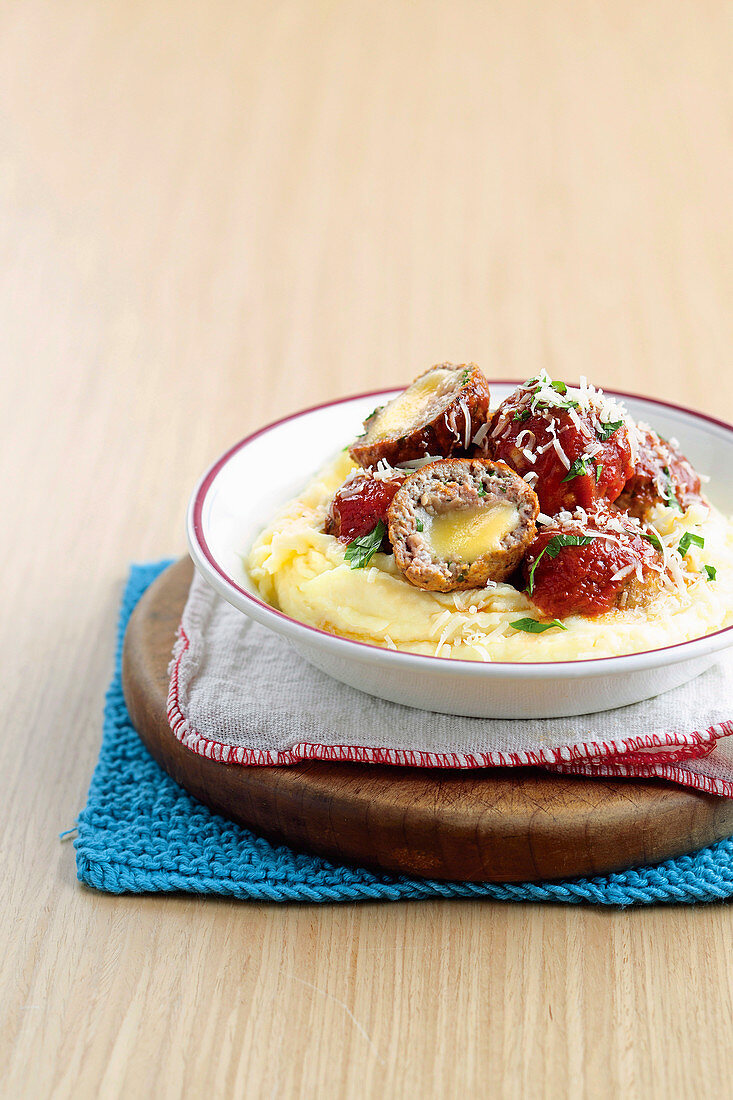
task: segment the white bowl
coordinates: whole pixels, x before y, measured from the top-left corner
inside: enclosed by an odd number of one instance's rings
[[[549,718],[603,711],[649,698],[687,682],[712,665],[720,652],[733,644],[733,627],[687,642],[629,655],[552,663],[476,662],[404,653],[337,637],[292,619],[263,601],[244,569],[242,557],[279,505],[293,497],[322,464],[359,433],[366,414],[401,391],[391,390],[342,399],[295,414],[260,429],[231,448],[204,475],[191,498],[186,526],[190,551],[197,568],[220,595],[243,613],[286,638],[305,659],[330,676],[375,696],[422,709],[468,716],[502,718]],[[662,402],[621,393],[610,394],[623,400],[632,415],[653,425],[663,437],[676,437],[694,466],[711,473],[733,470],[733,425]],[[712,501],[727,514],[733,514],[733,493],[730,476],[715,478],[709,487]],[[492,404],[502,400],[517,383],[492,382]]]

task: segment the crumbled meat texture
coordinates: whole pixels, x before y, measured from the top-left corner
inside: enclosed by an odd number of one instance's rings
[[[445,372],[446,376],[417,409],[410,423],[401,425],[392,432],[382,433],[381,426],[385,410],[390,410],[398,398],[373,412],[364,423],[364,434],[350,446],[351,458],[360,465],[366,467],[375,466],[381,459],[393,465],[432,455],[448,456],[468,452],[473,437],[489,417],[489,384],[476,364],[441,363],[420,375],[404,393],[409,394],[414,387],[418,387],[435,371]]]
[[[409,581],[417,587],[437,591],[482,587],[489,582],[503,580],[514,571],[535,534],[535,521],[540,508],[535,493],[505,464],[483,459],[463,459],[443,459],[427,465],[409,477],[395,496],[389,510],[389,534],[398,566]],[[441,560],[429,540],[427,530],[433,517],[459,508],[491,507],[506,503],[514,505],[519,513],[517,522],[496,547],[472,562]]]

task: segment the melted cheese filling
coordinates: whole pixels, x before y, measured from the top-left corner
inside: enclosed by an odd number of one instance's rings
[[[437,370],[430,373],[388,404],[378,418],[374,433],[375,438],[382,438],[400,433],[413,426],[419,418],[420,410],[453,373],[445,370]]]
[[[487,553],[497,550],[505,537],[519,524],[518,508],[507,502],[502,502],[492,507],[481,505],[469,508],[458,508],[438,515],[430,519],[425,531],[426,538],[437,555],[444,560],[458,560],[471,563]]]

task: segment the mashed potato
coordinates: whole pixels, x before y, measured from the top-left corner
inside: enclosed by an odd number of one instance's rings
[[[537,635],[511,629],[512,620],[538,614],[531,600],[509,584],[445,594],[417,589],[402,577],[392,555],[376,554],[365,569],[352,569],[344,557],[344,544],[322,531],[331,498],[354,467],[348,455],[342,454],[325,467],[295,500],[282,509],[256,541],[244,563],[264,600],[293,618],[339,636],[407,652],[480,661],[558,661],[610,656],[652,649],[699,637],[733,624],[733,524],[714,509],[690,508],[684,514],[659,506],[651,517],[661,536],[681,536],[687,529],[705,537],[704,550],[693,544],[683,561],[686,582],[683,590],[668,590],[647,608],[611,612],[594,620],[575,615],[564,620],[568,630],[553,629]],[[717,579],[709,581],[704,565],[717,569]]]

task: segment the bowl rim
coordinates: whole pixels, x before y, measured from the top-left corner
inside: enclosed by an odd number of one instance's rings
[[[733,625],[696,638],[646,650],[620,655],[557,661],[496,661],[486,662],[393,650],[331,633],[293,618],[244,589],[217,561],[207,541],[202,522],[204,506],[210,488],[221,471],[233,457],[261,436],[290,421],[326,409],[356,401],[400,392],[405,387],[395,386],[340,397],[287,414],[255,430],[230,447],[208,467],[197,483],[190,498],[186,519],[187,541],[194,563],[210,584],[231,604],[232,590],[251,605],[248,612],[237,601],[232,605],[277,632],[306,642],[318,639],[319,645],[341,656],[392,664],[397,661],[407,672],[410,668],[446,672],[452,669],[463,674],[492,678],[493,674],[521,678],[529,671],[539,678],[559,677],[569,679],[583,676],[652,668],[705,656],[733,643]],[[667,401],[631,392],[604,388],[603,393],[624,400],[643,401],[681,414],[714,426],[730,435],[733,443],[733,424],[708,414]],[[523,383],[515,379],[489,378],[489,386],[517,386]],[[278,626],[270,625],[273,618]]]

